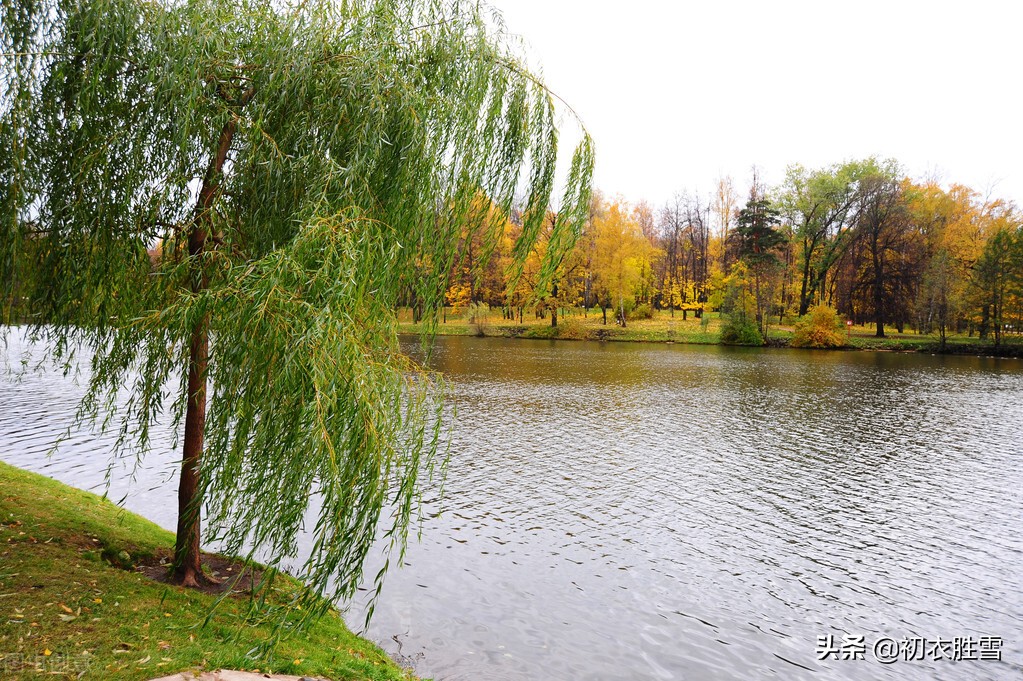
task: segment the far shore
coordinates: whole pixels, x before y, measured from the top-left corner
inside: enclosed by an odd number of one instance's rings
[[[721,318],[717,312],[706,313],[703,320],[676,310],[674,317],[667,310],[654,311],[652,318],[628,320],[624,327],[614,323],[610,312],[606,326],[599,309],[561,311],[557,326],[552,326],[550,317],[541,318],[531,313],[524,314],[521,321],[504,318],[500,310],[491,310],[490,315],[470,320],[466,311],[448,307],[438,319],[435,329],[436,335],[558,340],[715,345],[723,345],[720,339]],[[943,348],[938,333],[922,334],[907,328],[901,333],[893,326],[886,330],[885,338],[877,338],[874,325],[855,325],[848,329],[846,346],[830,349],[842,351],[907,352],[933,354],[1012,358],[1023,358],[1023,335],[1015,334],[1003,337],[1000,345],[996,346],[991,338],[982,340],[976,335],[948,334]],[[790,348],[794,330],[794,320],[784,318],[781,324],[770,324],[765,344],[757,347]],[[403,310],[399,316],[399,333],[420,336],[424,325],[412,321],[411,311]]]

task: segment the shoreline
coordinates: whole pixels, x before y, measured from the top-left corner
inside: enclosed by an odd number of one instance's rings
[[[1023,342],[995,345],[976,341],[964,342],[960,339],[949,339],[942,350],[938,339],[925,335],[911,337],[893,336],[881,338],[858,335],[851,338],[852,342],[841,347],[827,348],[794,347],[790,344],[791,336],[770,335],[764,345],[742,345],[721,343],[717,333],[674,333],[640,328],[611,326],[592,328],[582,328],[571,323],[556,327],[524,324],[504,325],[492,324],[484,325],[481,332],[459,320],[446,323],[438,323],[435,332],[436,336],[452,336],[533,340],[544,340],[643,343],[673,345],[718,345],[728,347],[738,347],[807,350],[884,352],[1007,359],[1023,359]],[[399,323],[397,332],[402,335],[421,336],[421,324]]]

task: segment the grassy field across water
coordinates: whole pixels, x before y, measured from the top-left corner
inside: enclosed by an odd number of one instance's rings
[[[689,311],[684,318],[682,311],[653,310],[649,318],[628,320],[625,328],[615,323],[613,311],[609,310],[606,325],[599,309],[568,308],[559,311],[558,326],[553,327],[549,315],[542,318],[527,310],[521,318],[506,319],[499,308],[471,319],[467,310],[447,307],[438,320],[437,333],[443,335],[508,337],[518,338],[702,344],[721,344],[720,333],[724,321],[718,312],[707,312],[702,320]],[[943,352],[937,334],[919,334],[908,328],[900,334],[894,326],[887,327],[885,338],[875,338],[875,326],[867,324],[848,327],[846,350],[894,351],[1023,357],[1023,336],[1017,334],[1004,337],[1002,347],[996,349],[991,339],[981,340],[975,336],[949,334]],[[787,348],[792,338],[796,320],[787,316],[780,321],[774,316],[768,325],[768,345]],[[399,329],[402,333],[418,334],[422,327],[413,321],[411,311],[402,308],[399,312]]]

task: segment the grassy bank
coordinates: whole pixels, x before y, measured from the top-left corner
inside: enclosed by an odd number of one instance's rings
[[[493,311],[485,319],[469,322],[465,313],[448,308],[437,327],[439,334],[547,339],[648,342],[668,342],[714,344],[719,342],[721,321],[716,314],[708,314],[705,323],[690,313],[684,321],[680,311],[673,317],[665,311],[655,311],[653,318],[629,321],[624,328],[614,323],[613,312],[608,312],[608,323],[604,324],[600,311],[576,309],[561,312],[558,327],[552,327],[550,318],[538,318],[527,312],[521,321],[504,319],[499,310]],[[409,312],[404,310],[399,313],[399,329],[405,333],[418,333],[421,325],[413,323]]]
[[[606,326],[599,310],[584,311],[580,309],[561,311],[558,327],[552,327],[550,318],[539,318],[527,312],[521,321],[504,319],[498,309],[482,319],[470,322],[465,312],[448,308],[436,327],[439,335],[479,336],[516,338],[700,344],[720,344],[720,332],[724,322],[718,313],[707,313],[702,321],[689,314],[685,320],[679,311],[673,317],[668,311],[654,310],[651,318],[630,320],[624,328],[615,324],[611,315]],[[1003,347],[995,348],[991,340],[982,341],[976,337],[950,335],[943,350],[937,336],[912,332],[898,333],[894,327],[887,329],[885,338],[875,338],[872,325],[857,325],[848,329],[846,349],[861,350],[1023,357],[1023,337],[1013,336],[1003,339]],[[793,335],[795,320],[786,318],[780,324],[776,317],[768,327],[768,345],[775,347],[788,347]],[[409,310],[399,312],[399,329],[402,333],[419,334],[422,325],[413,323]]]
[[[248,601],[243,595],[227,598],[207,625],[201,626],[217,597],[153,581],[139,571],[142,564],[152,564],[172,551],[173,534],[96,496],[0,463],[0,679],[52,678],[147,679],[185,670],[229,668],[325,677],[336,680],[395,680],[411,678],[371,643],[352,634],[335,612],[326,615],[301,634],[285,639],[271,662],[250,658],[247,653],[270,636],[273,625],[246,620]],[[283,578],[274,587],[281,603],[298,588],[295,582]]]

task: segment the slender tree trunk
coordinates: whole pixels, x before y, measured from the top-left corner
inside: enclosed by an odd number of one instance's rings
[[[885,318],[883,294],[884,285],[883,262],[879,252],[878,238],[875,231],[872,240],[871,247],[873,266],[873,299],[875,311],[876,325],[876,330],[875,337],[881,338],[885,337],[884,325],[885,323]]]
[[[763,319],[762,298],[760,276],[759,267],[754,271],[755,291],[756,315],[756,323],[759,332],[763,333],[765,330]]]
[[[551,314],[551,327],[558,327],[558,304],[557,300],[558,290],[557,282],[552,285],[551,295],[553,304]]]
[[[183,458],[179,483],[177,536],[175,545],[174,580],[184,586],[197,587],[204,579],[200,562],[201,497],[199,491],[206,411],[206,374],[208,362],[208,319],[204,317],[192,332],[187,380],[188,398],[186,409]]]
[[[994,337],[994,345],[996,348],[1000,346],[1003,332],[1002,307],[1002,294],[1000,282],[996,286],[995,292],[992,303],[992,310]]]
[[[813,289],[810,285],[811,263],[812,251],[808,252],[810,248],[804,238],[804,266],[803,266],[799,309],[798,316],[802,317],[807,314],[810,302],[810,295]]]
[[[178,495],[178,518],[172,579],[180,585],[194,587],[214,581],[202,573],[200,542],[202,495],[201,472],[206,416],[206,392],[208,361],[209,315],[204,315],[192,330],[187,371],[187,395],[182,465]],[[198,198],[195,217],[188,238],[188,248],[191,266],[190,287],[193,295],[200,295],[208,286],[208,276],[202,262],[207,240],[210,236],[211,210],[221,184],[222,172],[236,128],[236,119],[232,118],[223,127],[219,136],[215,153],[208,166]]]

